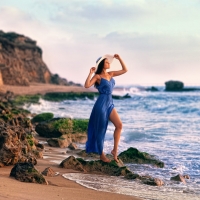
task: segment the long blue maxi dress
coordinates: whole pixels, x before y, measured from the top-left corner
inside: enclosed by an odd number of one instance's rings
[[[111,112],[114,107],[112,96],[112,92],[115,84],[115,81],[112,77],[109,82],[108,80],[101,77],[100,83],[97,87],[97,88],[99,92],[99,96],[94,105],[89,119],[88,129],[87,133],[86,152],[89,153],[97,153],[100,155],[102,154],[105,135],[107,129],[109,117]]]

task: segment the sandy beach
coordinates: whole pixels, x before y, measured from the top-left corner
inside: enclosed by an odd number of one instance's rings
[[[38,163],[35,167],[41,172],[47,167],[51,167],[55,172],[59,172],[58,176],[50,177],[45,177],[48,182],[48,185],[44,185],[31,183],[26,183],[18,181],[13,178],[9,176],[12,166],[8,166],[6,167],[0,168],[0,200],[33,200],[45,200],[43,199],[53,200],[57,199],[64,200],[70,199],[75,200],[92,200],[96,199],[101,200],[108,200],[106,199],[113,200],[139,200],[141,199],[130,196],[106,192],[102,192],[86,188],[74,182],[64,178],[61,174],[72,173],[77,173],[77,171],[72,170],[68,169],[60,168],[58,163],[52,162],[50,158],[48,159],[37,159]],[[55,148],[50,147],[46,144],[45,146],[44,154],[46,158],[48,155],[55,158],[59,156],[62,152],[66,151],[65,149]],[[40,141],[45,139],[40,138],[39,137]]]
[[[10,91],[17,95],[34,94],[44,94],[48,92],[98,92],[93,87],[89,88],[85,88],[80,86],[67,86],[51,84],[33,83],[31,83],[30,86],[20,86],[8,85],[4,85],[0,86],[0,90],[4,92],[9,91]]]

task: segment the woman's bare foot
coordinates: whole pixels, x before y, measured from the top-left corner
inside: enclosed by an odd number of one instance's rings
[[[113,156],[115,161],[118,163],[119,161],[117,157],[117,151],[116,153],[113,149],[111,152],[111,153]]]
[[[100,160],[104,162],[107,162],[108,163],[112,161],[106,157],[104,153],[103,152],[100,156]]]

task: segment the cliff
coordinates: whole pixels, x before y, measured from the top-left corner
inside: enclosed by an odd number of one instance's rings
[[[73,85],[73,82],[68,83],[66,79],[60,77],[56,74],[52,74],[42,59],[42,49],[37,46],[37,42],[33,40],[28,37],[12,32],[5,33],[2,31],[0,31],[0,85],[4,84],[9,85],[21,85],[28,86],[31,82],[44,83],[52,83],[60,85]]]

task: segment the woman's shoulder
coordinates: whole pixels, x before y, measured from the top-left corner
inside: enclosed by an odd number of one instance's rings
[[[113,71],[111,71],[109,72],[108,73],[112,78],[113,76]]]

